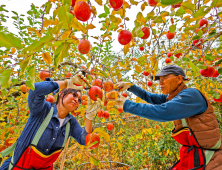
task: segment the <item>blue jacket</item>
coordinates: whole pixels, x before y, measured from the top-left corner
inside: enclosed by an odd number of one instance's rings
[[[54,112],[51,120],[49,124],[41,137],[37,146],[44,154],[49,154],[61,148],[64,141],[66,125],[67,122],[70,121],[70,131],[69,135],[75,138],[78,143],[85,145],[85,139],[87,132],[80,126],[75,118],[70,114],[67,115],[64,122],[62,127],[59,129],[60,123],[58,118],[58,114],[57,110],[56,105],[51,106],[51,104],[45,100],[45,95],[49,94],[53,92],[53,94],[59,92],[59,85],[55,82],[50,79],[46,79],[47,81],[35,83],[35,91],[29,90],[28,104],[30,111],[30,115],[28,120],[19,138],[18,138],[16,147],[14,151],[14,164],[18,161],[20,157],[25,150],[31,143],[38,129],[46,116],[49,112],[52,106],[54,108]],[[7,170],[11,157],[6,160],[0,168],[0,170]]]
[[[192,88],[188,88],[183,90],[175,97],[171,100],[170,101],[166,101],[167,95],[151,93],[147,92],[141,88],[135,85],[132,85],[128,90],[134,94],[150,104],[140,103],[136,103],[129,100],[126,100],[123,107],[124,112],[126,112],[140,116],[146,118],[157,121],[165,122],[168,121],[172,121],[181,119],[205,112],[207,108],[207,102],[200,92],[196,89]]]

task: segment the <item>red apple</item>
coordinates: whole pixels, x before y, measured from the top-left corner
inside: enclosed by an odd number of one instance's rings
[[[196,39],[198,40],[193,40],[193,45],[194,45],[200,49],[202,48],[203,39]]]
[[[158,2],[155,0],[148,0],[148,2],[149,6],[154,7],[156,6]]]
[[[143,38],[142,36],[141,39],[145,39],[149,38],[150,34],[150,31],[148,27],[143,27],[142,30],[144,34]]]
[[[204,26],[205,27],[209,26],[208,25],[208,20],[206,19],[201,19],[199,22],[200,27]]]
[[[200,74],[205,77],[212,77],[213,73],[214,75],[215,69],[214,67],[209,67],[209,65],[207,69],[200,69]]]
[[[149,72],[144,70],[143,73],[143,75],[148,76],[149,74]]]
[[[169,57],[170,59],[170,57],[174,55],[172,54],[174,53],[170,52],[168,54],[167,52],[167,57]]]
[[[73,6],[74,7],[76,0],[72,0],[71,6]]]
[[[174,57],[178,58],[183,55],[181,54],[183,53],[178,53],[174,55],[176,56]]]
[[[171,61],[171,59],[170,58],[166,58],[165,61],[166,63],[170,63]]]
[[[89,5],[84,1],[79,1],[75,3],[74,10],[74,14],[77,19],[84,22],[88,20],[89,20],[89,19],[91,15],[91,9]]]
[[[113,125],[112,123],[108,123],[107,125],[107,129],[108,131],[112,130],[114,126]]]
[[[109,2],[112,8],[114,8],[114,10],[118,10],[122,7],[123,3],[123,0],[109,0]]]
[[[66,73],[65,78],[70,78],[72,74],[70,73]]]
[[[104,111],[103,117],[106,119],[110,118],[109,117],[109,115],[108,111]]]
[[[70,113],[74,116],[78,116],[81,112],[75,112],[73,111]]]
[[[122,93],[122,95],[123,97],[127,97],[128,96],[127,93],[123,92],[125,93]]]
[[[120,112],[118,113],[121,113],[123,112],[123,108],[118,108],[116,109]]]
[[[172,33],[168,31],[167,35],[165,36],[169,39],[173,39],[176,33],[174,33],[176,32]]]
[[[144,47],[141,47],[139,48],[141,52],[142,51],[144,50]]]
[[[96,86],[92,86],[89,90],[88,95],[89,93],[89,97],[94,101],[97,101],[97,97],[98,98],[102,99],[103,93],[100,87]]]
[[[51,102],[49,103],[54,103],[55,101],[55,100],[54,96],[50,95],[48,95],[46,99],[46,101]]]
[[[218,70],[215,70],[214,75],[213,73],[212,77],[218,77],[219,75]]]
[[[98,147],[100,142],[100,138],[98,134],[94,133],[90,133],[86,135],[85,141],[85,145],[88,146],[93,143],[96,142],[98,142],[90,147],[88,148],[90,149],[94,149]]]
[[[92,83],[93,86],[97,86],[101,88],[102,87],[101,83],[102,85],[102,81],[99,79],[95,79],[97,80],[93,80]]]
[[[88,54],[90,50],[91,46],[90,42],[88,40],[84,39],[80,41],[78,45],[78,51],[83,54]]]
[[[119,34],[118,36],[118,40],[120,44],[124,45],[128,44],[131,40],[132,39],[132,35],[130,31],[126,30],[122,30]]]
[[[50,78],[51,77],[51,73],[47,70],[43,70],[41,71],[40,71],[39,75],[40,79],[41,79],[45,81],[45,78]]]
[[[114,86],[113,82],[110,80],[107,81],[103,83],[103,88],[105,92],[109,92],[109,91],[113,90]]]
[[[100,118],[104,116],[104,110],[102,109],[98,111],[97,116]]]
[[[153,82],[152,84],[152,81],[148,81],[147,84],[148,86],[152,86]]]

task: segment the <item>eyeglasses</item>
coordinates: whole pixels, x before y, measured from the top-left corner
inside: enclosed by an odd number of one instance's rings
[[[78,98],[78,103],[81,104],[82,102],[82,98],[80,98],[79,99],[78,94],[79,93],[76,92],[72,93],[74,98]]]
[[[175,77],[175,75],[171,75],[173,76],[169,76],[164,78],[159,79],[159,83],[164,83],[164,80],[170,78],[171,77]]]

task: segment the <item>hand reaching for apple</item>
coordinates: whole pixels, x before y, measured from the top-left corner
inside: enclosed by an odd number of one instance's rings
[[[102,107],[101,104],[101,99],[99,98],[96,99],[98,100],[93,102],[91,98],[88,96],[88,103],[86,111],[86,118],[90,120],[94,119],[93,118],[101,108]]]
[[[115,99],[109,99],[108,102],[111,101],[115,101],[115,103],[113,103],[114,106],[118,108],[116,109],[123,108],[124,104],[127,99],[128,98],[126,98],[122,96],[120,98],[113,100]]]
[[[114,85],[114,89],[118,89],[120,91],[118,92],[124,91],[131,87],[133,84],[134,83],[126,82],[118,82],[118,83]]]
[[[76,75],[70,78],[71,79],[64,80],[67,81],[67,88],[71,88],[81,90],[83,90],[84,86],[85,87],[87,79],[86,81],[86,78],[81,74],[76,74]]]

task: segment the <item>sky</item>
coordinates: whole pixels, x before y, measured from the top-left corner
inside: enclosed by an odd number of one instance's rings
[[[12,25],[13,21],[11,18],[11,16],[15,15],[10,11],[15,11],[19,14],[23,14],[26,15],[27,11],[32,7],[30,7],[32,3],[37,6],[39,7],[43,4],[49,0],[0,0],[0,5],[6,5],[5,9],[9,11],[10,12],[6,14],[10,17],[9,20],[8,18],[6,23],[3,23],[3,25],[7,26],[9,31],[13,33],[18,34],[17,30],[13,24]],[[126,25],[128,29],[132,31],[132,30],[134,26],[134,20],[136,19],[136,15],[140,9],[140,7],[142,3],[141,3],[137,6],[132,6],[130,10],[128,8],[126,11],[126,16],[130,18],[130,21],[126,21]],[[90,30],[89,35],[98,36],[102,34],[102,32],[98,29],[101,28],[101,25],[99,22],[101,19],[98,18],[98,15],[104,12],[103,5],[102,7],[96,4],[97,3],[93,0],[91,1],[94,6],[96,6],[97,12],[97,18],[93,20],[93,23],[96,27],[96,25],[100,24],[100,26],[99,27],[92,30]],[[117,32],[114,32],[112,37],[116,40],[112,43],[114,52],[115,51],[119,51],[124,48],[122,47],[117,40],[118,34]],[[143,10],[143,14],[145,17],[147,13],[153,9],[150,7],[146,7],[144,11]],[[103,4],[104,4],[104,0],[103,0]],[[53,11],[52,9],[51,12]],[[78,33],[77,36],[78,38]]]

